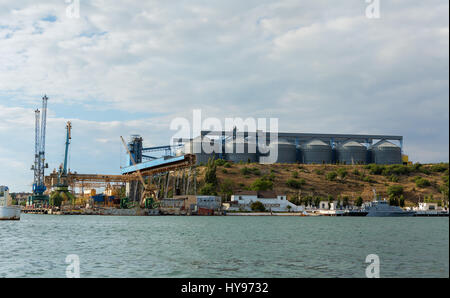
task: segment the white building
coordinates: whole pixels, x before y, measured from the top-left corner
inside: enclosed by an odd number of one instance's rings
[[[436,203],[431,203],[419,202],[419,207],[415,210],[422,211],[434,211],[438,209],[438,204]]]
[[[257,201],[261,202],[264,206],[267,211],[282,212],[290,211],[295,212],[300,212],[305,210],[302,206],[298,206],[288,201],[286,195],[279,195],[274,192],[270,191],[244,191],[238,193],[231,196],[231,203],[224,205],[227,210],[234,211],[242,210],[247,211],[251,211],[251,204]]]
[[[200,208],[204,208],[208,209],[217,210],[221,208],[222,204],[222,202],[221,197],[217,196],[197,196],[197,207]]]

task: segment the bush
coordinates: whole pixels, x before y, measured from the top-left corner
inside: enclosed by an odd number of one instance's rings
[[[320,169],[317,169],[313,171],[318,175],[323,175],[324,173],[324,171]]]
[[[273,182],[269,180],[261,178],[254,181],[251,186],[251,189],[255,191],[259,191],[272,190],[273,188]]]
[[[448,171],[449,165],[445,163],[441,163],[439,164],[435,164],[430,167],[430,170],[433,172],[445,172],[447,169]]]
[[[366,165],[365,168],[368,169],[370,174],[375,175],[381,175],[383,171],[385,168],[385,166],[376,164],[368,164],[370,165]]]
[[[361,178],[362,181],[369,183],[375,183],[376,181],[374,180],[369,176],[362,175]]]
[[[393,185],[388,187],[387,192],[389,196],[398,197],[403,194],[404,188],[403,190],[403,186],[399,185]]]
[[[258,168],[254,168],[242,167],[244,168],[240,168],[242,169],[240,170],[243,175],[251,175],[249,174],[259,175],[257,176],[261,175],[261,173],[259,169]]]
[[[214,184],[210,183],[206,183],[200,190],[200,194],[203,195],[217,195],[216,186]]]
[[[298,178],[299,175],[297,171],[295,171],[292,173],[292,177],[294,178]]]
[[[337,173],[340,178],[340,179],[344,180],[346,177],[348,173],[346,169],[344,168],[339,168],[337,171]]]
[[[303,186],[302,185],[306,184],[306,181],[303,179],[298,180],[294,179],[289,179],[286,183],[288,187],[295,188],[295,189],[299,189]]]
[[[268,175],[265,175],[261,178],[267,180],[274,182],[272,181],[275,181],[275,175],[276,174],[272,173]]]
[[[417,177],[419,178],[415,179],[415,183],[417,187],[423,188],[431,186],[431,185],[430,181],[421,177]]]
[[[399,181],[399,177],[398,176],[393,174],[393,176],[392,174],[389,178],[388,177],[389,181],[394,182],[395,182],[395,183]]]
[[[249,168],[248,167],[244,167],[240,169],[241,174],[245,175],[249,175],[251,172]]]
[[[257,202],[253,202],[250,206],[252,210],[253,211],[264,212],[266,211],[265,206],[259,201],[255,201]]]
[[[224,165],[225,168],[231,168],[231,163],[227,161]]]
[[[257,168],[252,168],[251,170],[254,175],[260,176],[261,174],[260,170]]]
[[[382,173],[384,176],[397,175],[397,176],[404,175],[408,175],[411,171],[411,170],[408,166],[402,165],[387,165],[389,166],[384,166],[384,170],[383,168]]]
[[[215,165],[218,166],[222,166],[227,162],[223,159],[216,159],[215,161]]]
[[[336,172],[332,171],[333,172],[328,172],[326,175],[326,179],[330,181],[334,181],[337,178],[338,174]]]
[[[361,175],[360,171],[358,169],[354,169],[353,172],[354,175],[359,176]]]

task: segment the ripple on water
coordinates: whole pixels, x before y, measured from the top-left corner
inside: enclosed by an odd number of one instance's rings
[[[0,222],[0,277],[65,277],[66,264],[65,259],[68,254],[77,254],[80,258],[82,276],[87,277],[364,277],[366,256],[374,252],[380,256],[381,273],[382,277],[449,277],[449,218],[341,218],[318,217],[314,218],[284,217],[124,217],[23,215],[21,222]]]

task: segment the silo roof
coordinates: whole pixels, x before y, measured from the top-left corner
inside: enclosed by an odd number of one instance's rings
[[[365,146],[358,142],[350,140],[351,141],[348,141],[342,144],[343,147],[365,147]]]
[[[329,144],[328,144],[323,141],[316,139],[314,140],[313,140],[307,143],[306,145],[311,146],[329,146]]]
[[[373,147],[383,147],[398,148],[398,146],[386,140],[381,140],[383,141],[380,141],[373,145]]]

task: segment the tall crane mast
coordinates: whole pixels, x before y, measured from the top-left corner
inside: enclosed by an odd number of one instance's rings
[[[63,175],[67,175],[67,170],[68,152],[69,146],[71,138],[71,130],[72,126],[70,121],[68,121],[66,127],[66,135],[65,152],[64,161],[62,173]]]
[[[44,172],[45,168],[48,168],[48,164],[45,161],[45,145],[46,127],[47,105],[48,97],[45,95],[42,99],[42,112],[35,110],[35,163],[31,170],[35,170],[34,171],[33,194],[38,195],[43,195],[46,189],[44,182]]]

